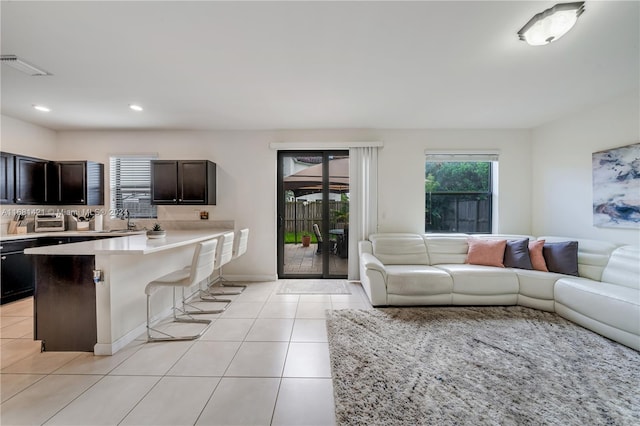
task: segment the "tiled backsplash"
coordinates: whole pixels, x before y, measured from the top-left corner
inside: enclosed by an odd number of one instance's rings
[[[138,219],[132,218],[131,222],[136,225],[136,229],[151,229],[155,223],[159,223],[166,229],[177,229],[181,230],[219,228],[232,229],[234,225],[234,220],[214,220],[212,206],[158,206],[158,219]],[[77,224],[71,216],[72,211],[84,216],[88,212],[98,212],[103,214],[103,230],[127,228],[126,220],[111,218],[103,206],[48,206],[26,205],[1,205],[0,210],[0,234],[6,234],[10,223],[16,214],[24,214],[28,233],[34,232],[34,216],[38,213],[65,213],[65,230],[77,230]],[[202,212],[206,212],[207,220],[200,219]],[[94,230],[94,222],[90,221],[90,229]]]

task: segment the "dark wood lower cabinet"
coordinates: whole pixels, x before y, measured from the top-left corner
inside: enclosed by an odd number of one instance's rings
[[[37,239],[26,239],[17,241],[2,241],[0,249],[0,270],[1,274],[0,289],[0,304],[3,304],[18,300],[33,295],[34,283],[33,265],[30,256],[24,254],[24,249],[37,246]]]
[[[92,278],[95,267],[95,256],[33,255],[35,268],[34,323],[34,340],[43,340],[43,351],[76,351],[93,352],[97,339],[96,302],[96,290]]]

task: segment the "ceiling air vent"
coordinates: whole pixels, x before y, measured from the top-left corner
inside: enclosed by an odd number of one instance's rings
[[[14,68],[31,76],[48,76],[52,74],[42,69],[28,63],[23,60],[15,55],[0,55],[0,60],[2,64],[8,65]]]

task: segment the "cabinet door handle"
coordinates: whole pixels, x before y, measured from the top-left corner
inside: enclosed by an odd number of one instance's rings
[[[6,256],[1,256],[3,257],[0,257],[1,260],[6,260]]]
[[[79,200],[82,202],[84,202],[84,199]]]
[[[175,199],[171,200],[175,202],[177,200]]]
[[[177,200],[180,202],[183,200],[181,199]]]

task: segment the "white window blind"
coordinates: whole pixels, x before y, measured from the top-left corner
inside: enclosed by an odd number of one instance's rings
[[[430,152],[425,152],[426,157],[426,161],[433,162],[494,162],[499,160],[499,153],[485,152],[470,153]]]
[[[155,156],[112,156],[110,159],[110,166],[111,218],[121,217],[126,209],[131,218],[157,218],[157,207],[151,204],[151,160],[155,159]]]

